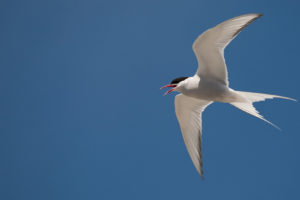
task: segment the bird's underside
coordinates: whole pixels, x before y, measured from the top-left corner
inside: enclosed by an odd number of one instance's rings
[[[233,18],[222,23],[213,28],[207,30],[198,37],[193,44],[193,50],[197,58],[198,64],[198,68],[196,74],[192,77],[181,77],[173,80],[170,84],[163,87],[173,87],[165,94],[175,91],[181,92],[175,98],[175,110],[185,144],[188,152],[199,174],[203,178],[201,141],[202,135],[202,126],[201,115],[205,108],[213,102],[216,101],[229,103],[243,111],[248,113],[265,121],[278,128],[277,126],[263,118],[253,106],[253,102],[263,101],[265,99],[280,98],[295,100],[290,98],[274,95],[248,92],[236,91],[229,88],[227,72],[224,56],[224,50],[229,43],[248,25],[256,19],[263,15],[260,14],[248,14]]]

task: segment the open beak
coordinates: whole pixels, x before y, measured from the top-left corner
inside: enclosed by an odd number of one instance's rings
[[[161,89],[169,87],[171,87],[173,88],[164,93],[164,96],[168,94],[174,90],[175,90],[176,86],[175,84],[169,84],[167,85],[166,85],[160,88]]]

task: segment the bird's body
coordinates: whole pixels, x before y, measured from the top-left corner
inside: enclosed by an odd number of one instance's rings
[[[207,78],[201,78],[197,75],[195,75],[195,76],[187,78],[182,86],[177,88],[176,92],[177,91],[187,96],[192,97],[199,99],[217,102],[221,102],[228,103],[235,101],[240,101],[244,99],[237,93],[226,85],[220,82],[213,79]]]
[[[263,15],[260,14],[246,14],[226,21],[204,32],[197,38],[193,44],[193,50],[197,58],[198,64],[198,68],[196,74],[191,77],[182,77],[174,79],[170,84],[163,87],[171,87],[173,88],[165,93],[167,94],[173,91],[181,92],[175,98],[175,108],[176,114],[187,149],[192,160],[199,174],[203,177],[201,140],[202,132],[202,121],[201,119],[202,113],[207,106],[214,102],[219,102],[228,103],[248,113],[269,123],[277,128],[277,126],[268,121],[262,116],[258,112],[253,105],[254,102],[264,101],[266,99],[279,98],[293,100],[293,99],[276,95],[237,91],[234,90],[229,87],[227,71],[224,56],[224,50],[229,43],[248,25],[253,21]]]

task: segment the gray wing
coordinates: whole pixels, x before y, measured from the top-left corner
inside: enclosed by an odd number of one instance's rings
[[[209,29],[203,33],[194,41],[193,46],[193,50],[197,58],[198,64],[198,68],[197,73],[200,77],[203,76],[215,79],[228,86],[228,81],[227,70],[225,61],[224,56],[224,50],[227,45],[248,25],[253,21],[263,15],[260,14],[247,14],[245,15],[239,16],[228,20],[218,25],[213,28]]]
[[[202,178],[203,178],[202,161],[201,141],[202,133],[202,122],[201,117],[202,113],[207,106],[213,102],[210,101],[200,100],[180,94],[175,97],[175,110],[176,114],[181,130],[182,134],[186,147],[195,167]]]

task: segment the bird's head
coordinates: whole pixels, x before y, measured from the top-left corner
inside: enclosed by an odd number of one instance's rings
[[[178,77],[180,78],[173,79],[170,84],[164,86],[159,89],[162,89],[168,87],[170,87],[173,88],[164,93],[164,95],[166,95],[175,90],[184,82],[181,82],[188,78],[189,77]]]

